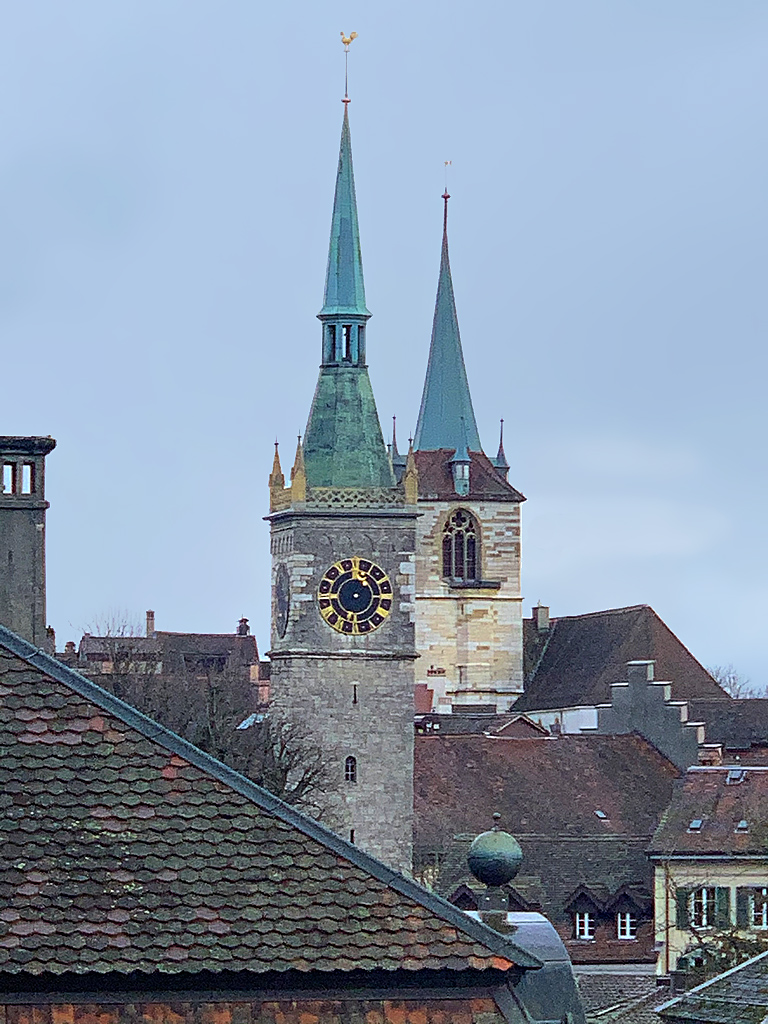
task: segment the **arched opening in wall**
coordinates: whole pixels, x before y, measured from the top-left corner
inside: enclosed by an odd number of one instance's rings
[[[357,783],[357,764],[355,756],[348,756],[345,761],[344,770],[344,778],[347,783]]]
[[[472,514],[463,509],[457,509],[449,518],[443,530],[442,549],[443,577],[465,581],[474,581],[480,578],[479,526]]]

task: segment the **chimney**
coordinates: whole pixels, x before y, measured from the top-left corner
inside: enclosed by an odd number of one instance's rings
[[[245,617],[241,617],[238,623],[237,631],[237,635],[246,636],[250,634],[249,620]]]
[[[547,633],[550,627],[549,606],[543,606],[540,601],[537,605],[532,607],[532,617],[534,625],[538,633]]]
[[[146,636],[151,637],[155,632],[155,614],[154,610],[146,610]]]
[[[45,458],[57,444],[52,437],[0,436],[0,623],[33,644],[54,654],[55,638],[46,631],[45,548],[45,515],[49,505],[45,498]]]

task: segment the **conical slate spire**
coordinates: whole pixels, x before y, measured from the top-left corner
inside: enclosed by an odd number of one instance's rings
[[[324,306],[319,316],[323,326],[323,356],[315,393],[304,437],[303,450],[307,487],[312,488],[392,488],[396,482],[383,437],[366,364],[365,328],[370,315],[365,305],[361,251],[356,206],[348,116],[345,106],[332,221]]]
[[[446,192],[443,197],[445,204],[441,262],[428,365],[414,442],[414,450],[459,449],[465,442],[470,451],[482,451],[470,394],[462,350],[449,261],[447,230],[447,202],[450,197]]]
[[[371,316],[366,307],[360,239],[358,223],[347,103],[345,104],[333,210],[324,301],[320,316],[348,315]]]

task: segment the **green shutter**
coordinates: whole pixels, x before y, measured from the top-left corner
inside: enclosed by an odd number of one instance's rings
[[[678,930],[687,930],[689,926],[689,918],[688,907],[689,899],[692,889],[688,888],[676,889],[675,897],[676,905],[676,923],[675,925]]]
[[[737,927],[741,930],[747,930],[750,924],[749,917],[749,898],[752,891],[750,888],[738,887],[736,895],[736,921]]]
[[[730,914],[730,887],[722,887],[718,886],[715,891],[715,927],[723,929],[727,928],[731,925]]]

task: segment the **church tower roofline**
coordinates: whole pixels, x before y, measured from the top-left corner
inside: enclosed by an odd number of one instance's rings
[[[318,316],[323,321],[339,316],[350,316],[367,320],[371,315],[366,306],[360,238],[357,211],[348,111],[349,104],[345,103],[335,190],[323,307]]]
[[[441,449],[459,449],[465,441],[469,450],[478,452],[482,450],[471,398],[462,349],[449,260],[447,228],[448,195],[447,190],[442,197],[444,201],[443,234],[440,269],[428,364],[414,442],[415,451],[433,451]]]

